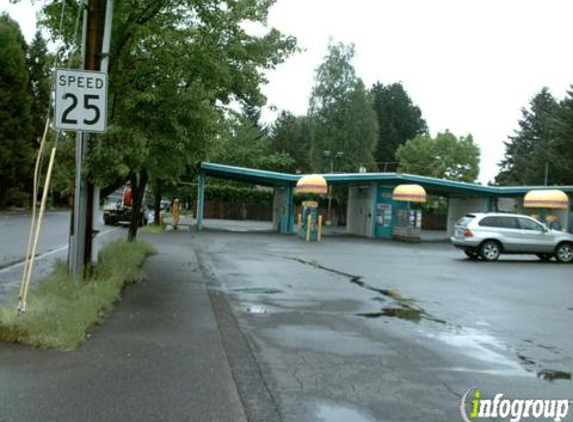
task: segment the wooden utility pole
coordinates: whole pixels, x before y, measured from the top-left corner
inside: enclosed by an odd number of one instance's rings
[[[86,41],[85,70],[99,71],[101,69],[102,51],[102,45],[104,30],[106,4],[106,0],[88,0],[87,35]],[[87,186],[86,220],[85,231],[85,245],[83,262],[84,266],[88,266],[91,262],[93,238],[94,238],[93,223],[93,213],[94,205],[99,205],[94,203],[94,184],[88,181]],[[85,141],[89,148],[90,147],[89,135]]]
[[[76,168],[76,195],[72,228],[73,240],[70,257],[70,269],[75,280],[81,274],[82,268],[86,268],[91,262],[92,251],[93,229],[94,185],[87,181],[82,171],[90,145],[90,135],[86,132],[78,132],[76,146]],[[83,40],[83,70],[99,71],[102,57],[102,42],[103,38],[106,6],[106,0],[85,0]]]

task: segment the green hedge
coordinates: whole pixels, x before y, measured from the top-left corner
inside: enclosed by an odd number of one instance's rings
[[[215,186],[207,186],[205,190],[205,200],[241,203],[247,203],[265,205],[272,205],[274,193],[271,191],[260,190],[251,188],[228,186],[221,185],[221,186],[213,185]]]

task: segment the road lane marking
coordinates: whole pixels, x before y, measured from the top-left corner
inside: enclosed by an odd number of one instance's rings
[[[35,261],[40,260],[49,256],[63,251],[68,249],[69,244],[57,248],[36,256]],[[22,261],[0,269],[0,273],[6,272],[13,269],[20,267],[24,265],[25,260],[23,259]],[[99,233],[103,236],[112,233],[121,229],[120,227],[103,232]]]

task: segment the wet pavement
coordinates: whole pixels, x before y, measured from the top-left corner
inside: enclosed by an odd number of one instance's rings
[[[340,236],[328,238],[321,244],[308,244],[290,236],[280,236],[263,233],[226,233],[218,231],[204,231],[196,237],[195,249],[202,257],[204,268],[214,279],[213,288],[228,298],[237,322],[249,344],[265,382],[284,421],[442,421],[460,420],[460,400],[465,391],[477,385],[485,396],[500,392],[512,398],[573,398],[573,338],[570,331],[573,318],[573,266],[539,262],[535,257],[512,256],[495,263],[471,262],[448,244],[404,244]]]
[[[29,234],[31,218],[31,213],[22,211],[0,212],[0,303],[10,299],[19,288],[23,273],[23,265]],[[38,244],[32,284],[50,273],[56,261],[67,259],[68,249],[68,237],[70,221],[70,211],[51,211],[46,213]],[[125,227],[102,226],[102,230],[99,236],[100,241],[104,244],[115,239],[127,236]]]

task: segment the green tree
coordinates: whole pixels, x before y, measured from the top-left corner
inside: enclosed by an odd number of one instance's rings
[[[271,137],[271,151],[277,153],[284,153],[289,155],[294,161],[292,165],[288,166],[285,170],[291,173],[307,173],[311,171],[310,162],[310,136],[308,118],[305,116],[296,116],[291,113],[283,110],[277,117],[271,128],[270,139]]]
[[[269,7],[273,4],[273,0],[246,0],[231,2],[216,0],[146,0],[116,3],[110,61],[110,124],[99,148],[92,148],[91,177],[101,182],[111,183],[128,178],[132,184],[135,217],[149,179],[169,184],[175,182],[202,158],[216,140],[228,104],[234,100],[241,104],[260,105],[265,100],[260,91],[260,85],[265,82],[264,71],[273,68],[296,49],[296,41],[271,28],[262,36],[252,35],[245,30],[243,23],[247,21],[265,24]],[[47,16],[45,22],[53,28],[57,23],[57,1],[51,1],[44,10]],[[129,238],[133,239],[138,231],[135,218],[130,227]],[[68,40],[72,33],[69,29],[73,22],[68,21],[64,33]]]
[[[560,102],[560,106],[557,112],[556,134],[555,141],[552,145],[551,162],[549,166],[548,178],[550,182],[554,184],[573,185],[573,85],[567,93],[565,99]]]
[[[294,159],[290,156],[288,152],[278,151],[272,151],[270,139],[266,133],[260,129],[257,125],[249,116],[236,114],[231,114],[226,122],[226,131],[221,137],[215,149],[210,157],[213,161],[224,164],[242,167],[255,168],[274,171],[287,171],[294,163]]]
[[[556,149],[557,128],[559,105],[547,88],[543,88],[531,101],[529,109],[522,109],[522,117],[519,123],[519,128],[505,143],[506,150],[504,158],[500,164],[501,170],[496,179],[496,183],[503,185],[543,185],[546,163],[554,163],[560,160],[559,156],[564,152]]]
[[[374,102],[373,106],[376,113],[378,125],[378,135],[375,158],[381,170],[392,167],[391,163],[396,161],[395,153],[397,148],[408,140],[413,139],[416,135],[426,134],[428,130],[426,122],[422,117],[421,109],[414,104],[401,83],[395,83],[388,85],[384,85],[379,82],[372,87],[371,92]]]
[[[32,98],[31,112],[32,128],[32,135],[33,139],[37,139],[41,137],[43,133],[50,99],[51,85],[50,72],[51,74],[50,61],[51,56],[48,53],[46,42],[42,36],[40,31],[37,31],[33,40],[28,49],[27,64],[30,74],[29,87]]]
[[[346,46],[340,43],[329,45],[327,56],[316,72],[315,81],[311,96],[309,112],[309,118],[311,138],[311,161],[313,170],[319,172],[330,172],[331,161],[338,151],[343,153],[336,163],[336,171],[357,172],[360,167],[375,169],[374,151],[376,146],[377,130],[376,116],[372,107],[372,100],[363,83],[356,75],[351,62],[354,55],[354,45]],[[325,151],[331,151],[330,158],[325,155]]]
[[[30,140],[30,114],[31,100],[28,88],[29,74],[26,64],[26,56],[27,46],[17,23],[5,14],[1,14],[0,19],[0,209],[11,203],[21,205],[25,204],[28,198],[23,194],[30,178],[34,151],[34,147]]]
[[[396,154],[399,164],[399,172],[434,177],[463,182],[475,182],[479,174],[480,148],[475,144],[471,135],[458,138],[450,132],[439,133],[434,139],[428,135],[420,135],[398,147]]]

